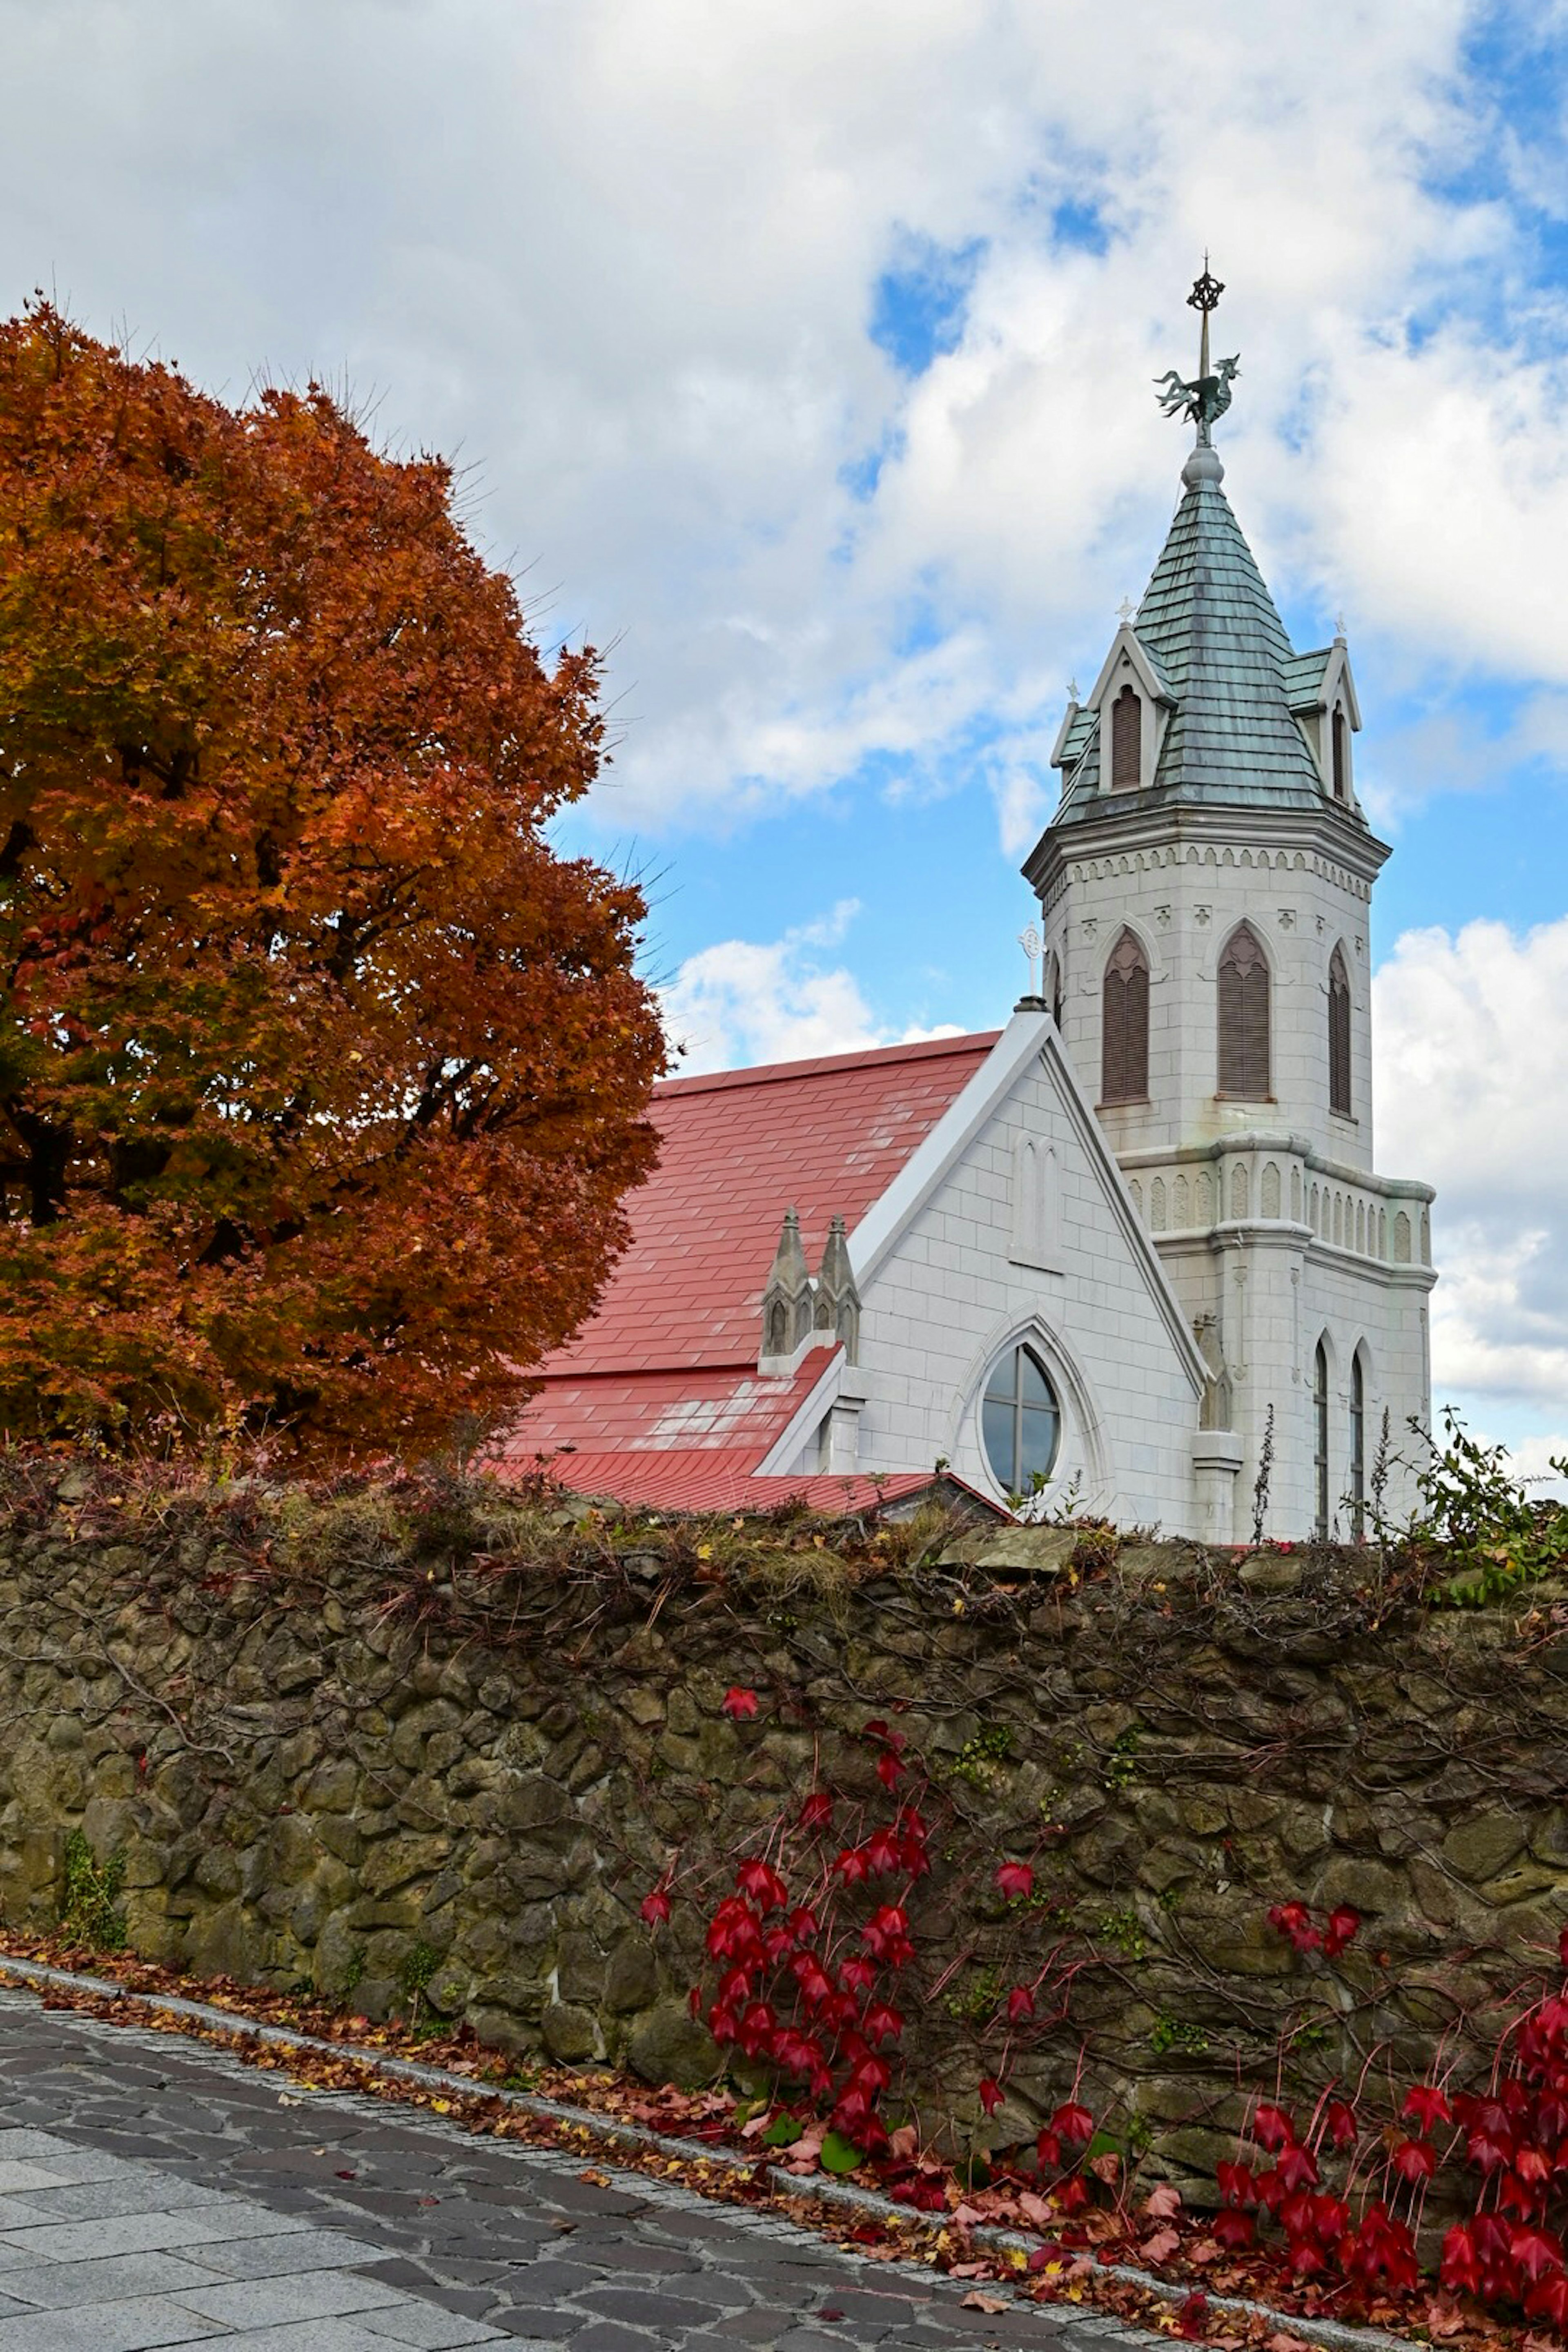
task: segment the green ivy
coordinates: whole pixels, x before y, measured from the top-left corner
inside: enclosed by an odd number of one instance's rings
[[[1141,1738],[1140,1728],[1135,1725],[1125,1727],[1113,1741],[1108,1755],[1104,1780],[1106,1788],[1112,1792],[1119,1792],[1126,1789],[1137,1776],[1136,1758]]]
[[[127,1937],[127,1918],[118,1904],[125,1881],[126,1859],[123,1849],[115,1849],[100,1864],[80,1828],[70,1831],[65,1843],[65,1891],[60,1923],[68,1939],[102,1952],[123,1949]]]
[[[1196,2054],[1206,2052],[1210,2046],[1208,2037],[1202,2028],[1162,2013],[1150,2033],[1149,2040],[1153,2050],[1161,2055],[1172,2051],[1180,2051]]]
[[[994,1967],[971,1970],[961,1987],[956,1987],[945,1996],[943,2005],[948,2014],[955,2020],[973,2024],[981,2023],[994,2014],[1003,1997],[1004,1984],[1000,1970]]]
[[[1135,1911],[1129,1906],[1105,1910],[1097,1922],[1100,1934],[1131,1961],[1140,1961],[1144,1958],[1148,1948],[1145,1936]]]
[[[1005,1725],[985,1727],[975,1733],[959,1750],[949,1768],[951,1774],[977,1787],[987,1787],[993,1782],[998,1767],[1010,1759],[1013,1745],[1013,1732]]]

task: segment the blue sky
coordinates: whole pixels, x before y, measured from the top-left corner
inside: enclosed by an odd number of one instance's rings
[[[605,782],[559,837],[649,876],[648,961],[695,1066],[999,1023],[1023,982],[1021,859],[1054,799],[1047,758],[1070,677],[1094,677],[1123,594],[1139,594],[1173,505],[1184,435],[1156,412],[1151,378],[1194,359],[1186,290],[1206,245],[1227,289],[1215,331],[1242,370],[1223,437],[1229,494],[1298,645],[1323,644],[1344,612],[1364,714],[1357,777],[1394,856],[1377,893],[1380,1163],[1438,1183],[1437,1386],[1534,1463],[1568,1435],[1568,15],[1563,1],[1214,0],[1196,16],[1161,1],[755,0],[0,0],[11,128],[0,161],[0,256],[10,309],[43,283],[97,331],[123,331],[237,399],[260,376],[350,384],[391,444],[453,453],[476,535],[521,577],[541,635],[603,646],[618,746]]]

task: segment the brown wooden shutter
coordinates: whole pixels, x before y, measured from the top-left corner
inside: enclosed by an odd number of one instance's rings
[[[1331,959],[1329,982],[1329,1052],[1330,1110],[1347,1118],[1352,1116],[1351,1064],[1351,999],[1348,973],[1341,948],[1336,945]]]
[[[1102,1104],[1146,1100],[1148,1092],[1149,970],[1142,948],[1131,929],[1123,929],[1105,970],[1102,996]]]
[[[1347,800],[1346,723],[1342,709],[1336,705],[1331,720],[1331,750],[1332,786],[1334,797],[1342,802]]]
[[[1142,782],[1142,705],[1135,688],[1130,684],[1121,689],[1111,709],[1111,789],[1137,788]]]
[[[1218,969],[1218,1092],[1245,1100],[1262,1101],[1270,1098],[1269,1043],[1269,981],[1268,962],[1252,929],[1244,922],[1230,938]]]

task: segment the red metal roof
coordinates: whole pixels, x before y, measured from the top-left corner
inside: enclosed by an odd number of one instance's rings
[[[762,1513],[795,1500],[822,1514],[845,1515],[902,1501],[942,1482],[931,1472],[902,1473],[878,1479],[823,1474],[761,1477],[755,1475],[753,1449],[742,1448],[725,1453],[678,1452],[654,1455],[622,1452],[565,1455],[555,1460],[552,1473],[574,1492],[587,1496],[605,1495],[629,1505],[672,1511]]]
[[[651,1113],[662,1141],[657,1171],[626,1202],[634,1233],[595,1315],[571,1343],[543,1362],[542,1388],[497,1453],[497,1467],[526,1470],[542,1454],[574,1489],[669,1509],[766,1509],[799,1494],[816,1509],[861,1509],[919,1491],[931,1481],[928,1472],[879,1480],[822,1475],[760,1478],[755,1472],[834,1360],[830,1347],[812,1348],[792,1378],[768,1380],[758,1373],[762,1297],[786,1207],[797,1209],[807,1261],[816,1269],[833,1214],[852,1227],[891,1182],[988,1055],[997,1032],[666,1082],[656,1089]]]
[[[505,1458],[518,1465],[566,1445],[595,1455],[619,1452],[658,1454],[746,1454],[750,1467],[762,1460],[833,1361],[837,1350],[827,1346],[809,1350],[793,1377],[765,1378],[758,1374],[754,1359],[746,1366],[564,1375],[548,1381],[504,1445]],[[555,1466],[563,1477],[572,1466],[563,1461]]]
[[[887,1187],[984,1060],[997,1032],[832,1057],[674,1080],[657,1087],[651,1113],[662,1138],[656,1173],[627,1200],[634,1236],[593,1319],[543,1367],[549,1379],[569,1371],[734,1365],[755,1360],[761,1341],[760,1303],[786,1207],[797,1208],[807,1260],[815,1272],[831,1216],[840,1213],[851,1227]]]

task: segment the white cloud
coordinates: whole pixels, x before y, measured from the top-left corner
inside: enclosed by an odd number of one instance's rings
[[[1567,917],[1519,935],[1497,922],[1474,922],[1452,936],[1437,928],[1405,933],[1373,981],[1380,1166],[1421,1176],[1437,1187],[1433,1247],[1441,1278],[1432,1298],[1434,1398],[1460,1397],[1475,1417],[1505,1408],[1551,1427],[1568,1412],[1568,1124],[1561,1077],[1568,1065],[1568,920]]]
[[[1568,512],[1556,374],[1452,323],[1418,341],[1405,322],[1484,264],[1514,297],[1507,210],[1433,194],[1439,174],[1497,138],[1461,50],[1481,0],[1219,1],[1196,19],[1160,0],[1063,0],[1032,11],[945,0],[764,0],[721,11],[702,0],[0,0],[9,104],[0,243],[13,300],[50,275],[95,327],[121,316],[232,394],[259,367],[342,374],[379,394],[385,428],[475,461],[475,515],[500,550],[526,564],[547,625],[609,643],[626,734],[611,793],[617,824],[721,825],[743,808],[821,791],[876,753],[930,776],[972,759],[977,727],[1047,740],[1071,663],[1097,664],[1116,599],[1142,581],[1174,483],[1180,437],[1156,416],[1148,378],[1191,355],[1181,295],[1206,238],[1232,288],[1219,331],[1246,351],[1229,446],[1239,503],[1264,556],[1423,643],[1564,673],[1552,609],[1528,584],[1555,568]],[[976,252],[959,344],[910,383],[868,336],[878,272],[927,242]],[[988,771],[1008,842],[1020,838],[1028,793],[1008,764]],[[1059,205],[1099,210],[1105,250],[1090,253],[1052,228]],[[851,484],[869,452],[883,453],[874,490]]]
[[[1568,1430],[1558,1435],[1536,1435],[1500,1441],[1507,1443],[1515,1475],[1527,1484],[1532,1497],[1568,1499],[1568,1480],[1555,1465],[1568,1461]],[[1500,1441],[1483,1440],[1487,1444]]]
[[[853,974],[843,965],[824,965],[819,951],[840,945],[858,908],[853,900],[840,902],[827,916],[795,928],[769,944],[731,939],[689,956],[660,995],[667,1028],[676,1048],[678,1074],[803,1059],[960,1034],[952,1024],[893,1033],[877,1022]]]

